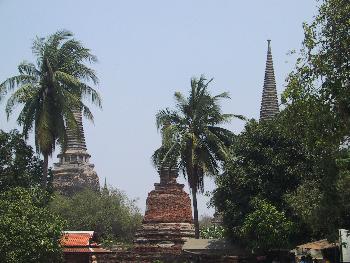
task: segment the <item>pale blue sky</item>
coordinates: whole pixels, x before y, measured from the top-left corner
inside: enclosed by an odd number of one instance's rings
[[[173,95],[175,91],[187,92],[189,88],[190,78],[204,73],[208,78],[215,77],[211,87],[213,95],[228,90],[233,98],[222,105],[226,113],[242,114],[250,118],[258,118],[263,81],[268,37],[272,40],[272,49],[278,92],[283,90],[285,78],[293,67],[295,58],[287,55],[288,51],[300,48],[303,37],[302,22],[311,20],[316,11],[316,0],[178,0],[174,1],[156,0],[141,1],[131,0],[120,1],[114,0],[107,1],[67,0],[54,1],[42,0],[21,1],[17,0],[0,0],[0,47],[0,81],[16,73],[18,64],[23,60],[34,61],[31,52],[31,43],[35,36],[46,36],[60,29],[70,29],[99,59],[99,63],[95,65],[100,81],[99,90],[103,98],[103,110],[93,109],[95,116],[95,125],[86,122],[85,127],[88,148],[102,184],[106,176],[108,183],[123,190],[132,198],[139,198],[138,205],[144,210],[147,193],[153,189],[153,183],[158,181],[157,173],[151,164],[150,157],[160,143],[160,136],[155,127],[155,115],[158,110],[174,104]],[[10,122],[6,122],[3,103],[0,107],[0,129],[8,130],[17,127],[14,116]],[[199,214],[211,214],[212,210],[206,208],[207,198],[201,197],[199,201]],[[244,124],[236,120],[226,127],[236,132],[240,132]],[[215,186],[212,181],[206,180],[207,191]],[[56,153],[52,161],[57,162]]]

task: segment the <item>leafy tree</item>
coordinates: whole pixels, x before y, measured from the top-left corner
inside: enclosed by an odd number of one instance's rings
[[[0,130],[0,192],[15,186],[23,187],[27,188],[39,185],[41,180],[43,171],[42,168],[42,161],[36,156],[31,147],[27,145],[20,134],[15,130],[8,133]]]
[[[223,216],[223,222],[228,236],[235,240],[239,240],[244,244],[256,248],[264,248],[278,243],[275,236],[271,242],[266,243],[264,239],[256,239],[256,243],[252,244],[252,233],[258,234],[264,229],[269,229],[269,220],[280,220],[277,218],[267,218],[258,225],[250,224],[254,218],[267,209],[276,210],[277,216],[283,213],[291,222],[299,220],[291,212],[285,198],[286,194],[295,191],[301,182],[314,175],[312,168],[313,160],[299,140],[283,132],[283,126],[276,120],[259,122],[252,120],[247,123],[243,132],[235,138],[235,142],[231,147],[232,158],[225,163],[224,174],[217,178],[217,188],[214,192],[213,203]],[[307,234],[309,230],[302,225],[296,233],[282,230],[275,235],[280,234],[282,239],[287,232],[291,241],[299,240],[299,235]],[[261,203],[255,202],[257,198],[265,201]],[[247,226],[257,227],[255,232]]]
[[[220,167],[220,162],[228,158],[228,147],[232,142],[233,135],[230,131],[219,126],[230,121],[234,115],[230,114],[222,114],[219,102],[220,100],[230,98],[226,92],[212,97],[208,90],[208,86],[212,80],[207,81],[202,75],[199,80],[194,78],[191,81],[191,90],[187,99],[179,92],[175,93],[176,106],[177,110],[173,110],[167,109],[159,111],[156,117],[157,121],[157,128],[161,130],[162,136],[162,146],[153,154],[153,161],[156,166],[167,165],[178,165],[187,179],[191,190],[194,213],[195,235],[199,239],[199,230],[197,200],[197,192],[203,193],[204,187],[204,175],[217,175]]]
[[[61,262],[62,254],[59,241],[64,225],[61,219],[54,215],[45,207],[48,197],[43,192],[36,188],[27,189],[16,187],[10,190],[0,193],[0,257],[3,262],[11,263],[24,262],[32,263],[43,262]]]
[[[65,147],[66,131],[66,126],[70,127],[79,134],[78,128],[73,113],[74,110],[82,110],[84,114],[88,119],[93,120],[93,116],[90,110],[82,101],[83,98],[89,98],[91,102],[101,106],[101,101],[97,92],[89,85],[87,81],[91,81],[96,85],[98,82],[95,72],[84,64],[86,62],[97,62],[96,57],[78,41],[71,37],[74,35],[71,32],[63,30],[55,33],[46,38],[36,38],[32,47],[33,53],[37,58],[36,64],[26,62],[22,62],[18,67],[19,75],[14,76],[9,78],[0,84],[0,99],[4,97],[8,92],[16,88],[16,90],[10,97],[7,102],[6,111],[8,118],[12,113],[14,107],[18,105],[24,105],[17,119],[19,125],[23,126],[23,133],[26,139],[30,131],[34,128],[36,150],[44,156],[42,184],[46,188],[48,168],[48,157],[52,155],[57,142],[60,142],[62,147]]]
[[[350,37],[349,33],[350,21],[350,2],[345,0],[324,0],[320,2],[317,14],[312,22],[304,25],[305,39],[295,69],[289,76],[287,86],[282,97],[287,107],[286,116],[287,123],[293,123],[293,125],[287,125],[294,136],[303,137],[303,143],[312,153],[317,161],[313,167],[315,171],[315,178],[300,185],[295,193],[287,196],[287,200],[294,211],[313,228],[313,232],[317,235],[330,235],[336,232],[336,228],[349,227],[349,209],[345,202],[347,193],[346,187],[349,168],[346,155],[349,150],[350,106],[349,86],[350,68]],[[304,202],[305,206],[299,207]]]
[[[288,246],[290,236],[293,229],[293,224],[286,216],[284,212],[280,212],[276,207],[265,200],[264,199],[254,198],[251,202],[253,210],[248,214],[246,216],[240,230],[241,234],[244,238],[252,240],[248,243],[253,250],[260,250],[265,251],[271,248],[277,248],[284,247]]]
[[[350,216],[350,152],[347,150],[343,152],[343,156],[341,158],[337,159],[337,164],[339,168],[339,178],[336,183],[337,192],[339,193],[339,200],[341,204],[342,209],[341,214],[341,218],[343,218],[345,222],[349,222]],[[350,224],[348,223],[347,225],[343,224],[342,227],[345,228],[349,228]]]
[[[296,68],[290,75],[288,81],[288,85],[283,95],[283,99],[287,102],[292,103],[298,101],[305,101],[311,97],[315,97],[327,105],[336,116],[338,120],[337,125],[343,128],[339,131],[349,134],[350,114],[350,96],[348,91],[350,87],[350,63],[350,36],[349,32],[350,22],[349,18],[350,10],[350,3],[346,0],[322,0],[318,9],[318,13],[315,18],[310,24],[304,22],[304,31],[305,37]]]
[[[137,229],[141,223],[142,217],[133,200],[128,199],[126,195],[116,189],[104,189],[101,193],[89,190],[86,190],[78,193],[71,198],[57,195],[50,204],[50,210],[55,214],[57,214],[66,219],[69,230],[91,230],[96,232],[99,241],[106,241],[131,242]]]
[[[199,225],[200,229],[208,228],[209,227],[213,225],[213,220],[215,219],[211,216],[207,215],[202,215],[199,220]]]
[[[202,227],[200,230],[200,234],[201,238],[208,239],[220,239],[224,238],[224,229],[222,226],[213,224],[207,227]]]
[[[277,237],[283,239],[287,236],[290,246],[313,239],[327,238],[334,239],[338,228],[349,228],[349,207],[346,202],[348,192],[347,187],[349,170],[347,150],[342,150],[335,146],[333,139],[328,138],[329,135],[322,134],[322,124],[315,119],[297,118],[305,114],[312,116],[316,115],[322,108],[309,112],[301,105],[294,104],[284,109],[273,121],[263,121],[259,123],[253,120],[247,123],[244,131],[236,137],[234,145],[231,147],[232,159],[225,163],[224,174],[217,179],[217,188],[214,192],[213,202],[219,211],[223,213],[223,220],[228,236],[251,247],[264,249],[273,248],[273,244],[287,245],[289,244],[279,242]],[[245,230],[250,215],[257,216],[262,211],[269,212],[256,204],[256,199],[263,200],[267,204],[267,208],[275,210],[277,214],[282,213],[292,225],[292,232],[288,227],[270,235],[277,234],[270,242],[264,240],[261,231],[270,227],[267,219],[259,224],[249,224],[249,231]],[[259,234],[260,239],[252,238],[252,233]]]

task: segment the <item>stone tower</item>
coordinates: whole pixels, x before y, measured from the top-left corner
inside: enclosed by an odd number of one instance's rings
[[[178,169],[170,169],[165,167],[159,170],[160,178],[160,183],[154,183],[155,189],[149,193],[146,202],[146,209],[141,228],[137,231],[134,243],[134,253],[142,255],[146,257],[153,258],[163,254],[180,254],[183,245],[186,240],[190,238],[194,238],[194,228],[192,214],[191,200],[188,194],[183,189],[185,185],[177,183],[176,179],[178,176]]]
[[[73,112],[81,136],[77,136],[77,133],[67,127],[67,139],[65,151],[58,155],[59,162],[54,164],[53,173],[53,184],[54,190],[64,195],[70,196],[77,192],[87,188],[97,191],[100,190],[99,179],[94,169],[94,165],[89,162],[90,155],[88,154],[86,146],[83,126],[82,121],[82,113],[79,109]]]
[[[270,44],[271,40],[268,40],[268,46],[266,66],[265,73],[264,83],[262,97],[260,113],[260,120],[269,120],[273,118],[279,111],[279,108],[277,94],[275,77],[271,50],[271,46]]]

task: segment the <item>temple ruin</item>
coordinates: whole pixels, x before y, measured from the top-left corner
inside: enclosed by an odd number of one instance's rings
[[[136,234],[134,252],[144,256],[162,254],[181,254],[183,245],[186,240],[194,237],[194,228],[192,215],[191,202],[189,195],[183,189],[185,185],[177,183],[176,179],[178,176],[178,168],[165,168],[159,169],[160,179],[160,183],[154,183],[155,189],[150,192],[146,201],[146,210],[142,225]]]
[[[269,120],[273,118],[278,112],[279,114],[279,107],[277,93],[275,77],[273,63],[271,48],[271,40],[268,40],[268,47],[266,65],[264,82],[263,89],[261,104],[260,115],[260,120]]]
[[[91,157],[87,150],[82,120],[82,112],[76,109],[73,113],[77,123],[79,133],[67,127],[67,138],[66,147],[64,151],[58,155],[59,162],[54,164],[53,173],[53,186],[54,190],[64,195],[70,196],[82,190],[87,188],[98,192],[100,188],[99,179],[95,170],[94,169],[94,165],[89,162],[90,157]]]

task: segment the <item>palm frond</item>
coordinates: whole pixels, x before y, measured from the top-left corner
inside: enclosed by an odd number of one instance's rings
[[[32,49],[33,54],[37,57],[38,65],[40,68],[41,60],[44,56],[45,44],[45,38],[40,37],[36,37],[34,41],[33,40]]]
[[[40,75],[40,71],[37,69],[33,63],[29,63],[29,62],[24,61],[18,66],[18,70],[21,75],[25,75],[34,76],[33,81],[38,81]]]
[[[175,100],[176,100],[178,105],[180,105],[180,107],[188,104],[188,101],[187,100],[181,92],[175,92],[174,94]]]
[[[23,127],[22,132],[23,136],[24,134],[25,139],[28,139],[29,133],[32,129],[35,122],[36,117],[36,113],[39,107],[40,107],[39,103],[40,99],[36,93],[36,97],[31,100],[26,101],[26,102],[23,108],[18,117],[17,121],[19,125]]]
[[[58,48],[60,43],[64,40],[68,39],[68,38],[73,36],[73,33],[65,29],[61,29],[63,30],[59,30],[53,34],[49,36],[46,43],[49,47],[57,49]]]
[[[82,111],[85,118],[86,118],[93,123],[94,123],[94,117],[92,113],[88,107],[83,104],[82,107]]]
[[[224,143],[217,135],[209,130],[209,129],[204,132],[206,136],[205,137],[203,140],[203,144],[204,142],[208,148],[212,152],[214,153],[217,160],[220,161],[225,161],[228,157],[228,149]]]
[[[178,142],[174,142],[169,148],[167,148],[163,146],[162,147],[158,149],[157,153],[158,154],[153,156],[153,164],[158,167],[164,167],[166,166],[173,167],[177,166],[179,154],[179,146]]]
[[[24,103],[29,100],[30,100],[36,91],[36,87],[31,84],[25,84],[17,89],[10,97],[7,101],[7,103],[5,109],[6,114],[8,119],[12,112],[13,108],[19,104]]]
[[[222,93],[217,95],[213,97],[213,100],[216,101],[224,98],[225,99],[231,99],[229,92],[224,92]]]
[[[207,126],[208,130],[216,136],[224,143],[226,147],[230,147],[234,142],[235,138],[235,134],[232,132],[224,128],[215,126]]]
[[[57,71],[53,74],[55,74],[56,81],[64,83],[67,87],[74,88],[76,89],[74,93],[79,93],[84,98],[88,98],[92,103],[96,105],[100,108],[102,108],[102,101],[100,96],[97,91],[93,89],[93,88],[82,82],[77,78],[72,75],[66,73],[61,71]]]
[[[237,118],[241,120],[245,121],[249,120],[243,115],[239,115],[233,114],[233,117]]]
[[[161,129],[161,128],[171,124],[178,124],[182,122],[181,118],[177,113],[176,111],[172,111],[167,108],[166,109],[159,111],[156,115],[156,123],[157,129]]]
[[[12,90],[16,88],[17,86],[35,82],[36,78],[32,76],[28,75],[26,75],[20,74],[22,75],[17,75],[9,78],[0,84],[0,101],[7,93],[7,92]]]

